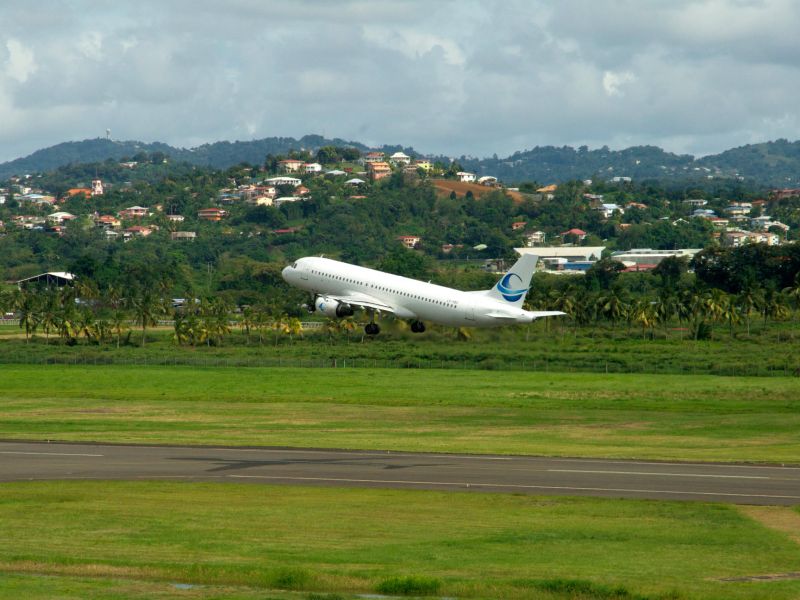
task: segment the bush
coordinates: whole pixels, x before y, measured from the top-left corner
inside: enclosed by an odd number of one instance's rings
[[[379,593],[386,594],[415,595],[415,596],[436,594],[440,588],[441,582],[433,578],[414,576],[409,576],[405,577],[398,577],[386,579],[379,584],[375,590]]]
[[[281,589],[302,589],[308,582],[310,578],[308,571],[300,569],[280,569],[271,574],[268,580],[269,586]]]

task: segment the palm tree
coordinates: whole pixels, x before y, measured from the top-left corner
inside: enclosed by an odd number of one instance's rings
[[[248,306],[242,310],[242,317],[240,323],[241,328],[245,335],[246,339],[246,344],[249,345],[250,339],[250,333],[255,324],[255,313],[252,307]]]
[[[144,348],[146,341],[146,328],[157,324],[158,317],[163,314],[163,305],[161,301],[151,290],[145,289],[141,289],[132,295],[130,302],[130,306],[133,312],[135,322],[142,327],[142,340],[141,344]]]
[[[631,320],[635,323],[640,324],[642,328],[642,337],[645,338],[647,329],[651,329],[656,321],[656,316],[654,304],[648,299],[643,297],[636,300],[633,304],[631,310]]]
[[[663,324],[665,336],[667,331],[667,326],[672,319],[678,312],[678,303],[677,298],[674,294],[667,290],[662,290],[662,291],[655,303],[655,317],[658,323]]]
[[[294,336],[302,336],[303,332],[302,323],[299,318],[292,317],[287,320],[287,328],[290,339],[293,343]]]
[[[612,328],[615,328],[617,323],[624,318],[627,308],[627,304],[616,290],[611,290],[607,295],[601,296],[598,300],[598,313],[612,323]]]
[[[739,308],[740,314],[744,316],[746,323],[748,337],[750,334],[751,315],[760,302],[759,299],[759,294],[751,288],[748,288],[741,291],[737,297],[736,302]]]
[[[116,336],[116,343],[118,349],[120,346],[121,335],[128,327],[128,320],[129,316],[120,305],[112,311],[110,321],[110,325],[111,329]]]
[[[288,335],[289,333],[288,316],[284,314],[274,318],[272,322],[272,328],[275,333],[275,344],[277,348],[280,335]]]
[[[29,290],[18,290],[13,293],[13,307],[15,311],[19,316],[19,327],[25,329],[26,343],[29,342],[31,333],[34,332],[39,322],[38,312],[39,308],[37,298],[34,293]]]
[[[91,342],[97,339],[97,333],[95,317],[92,311],[88,309],[81,309],[78,314],[76,333],[84,336],[87,342]]]
[[[742,317],[740,309],[737,303],[737,297],[730,295],[725,295],[720,304],[720,318],[728,322],[730,336],[734,337],[734,326],[740,323]]]
[[[792,287],[791,285],[783,289],[783,292],[787,299],[793,306],[795,315],[800,314],[800,272],[795,277]]]
[[[59,298],[56,293],[50,292],[45,297],[43,300],[41,312],[41,320],[40,324],[45,332],[46,339],[49,344],[49,335],[52,330],[56,330],[58,325],[58,316],[60,311]]]

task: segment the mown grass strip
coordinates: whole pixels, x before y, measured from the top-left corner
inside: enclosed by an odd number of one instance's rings
[[[0,393],[0,438],[188,444],[264,445],[629,458],[800,463],[800,395],[795,380],[787,378],[729,378],[701,376],[494,373],[475,371],[244,369],[165,367],[129,367],[3,366]]]
[[[694,598],[796,598],[800,591],[800,580],[730,583],[721,579],[797,570],[797,547],[792,541],[742,515],[733,507],[712,504],[409,491],[136,482],[38,482],[0,485],[0,521],[3,525],[3,543],[0,547],[0,573],[57,575],[66,582],[94,578],[105,583],[126,580],[152,585],[170,583],[349,594],[379,592],[503,598]]]

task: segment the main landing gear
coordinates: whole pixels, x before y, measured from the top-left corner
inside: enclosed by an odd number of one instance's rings
[[[380,327],[375,321],[375,309],[367,309],[370,318],[370,322],[365,325],[365,333],[368,335],[373,336],[377,335],[380,331]]]
[[[410,327],[412,332],[417,333],[422,333],[424,332],[426,328],[424,323],[420,321],[412,321]]]

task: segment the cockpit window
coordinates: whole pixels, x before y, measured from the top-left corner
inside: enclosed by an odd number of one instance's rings
[[[299,263],[295,262],[292,264],[292,268],[295,269],[297,268],[297,264]]]

